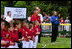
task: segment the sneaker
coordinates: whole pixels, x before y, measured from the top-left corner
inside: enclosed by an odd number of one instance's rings
[[[51,44],[56,44],[56,42],[51,42]]]

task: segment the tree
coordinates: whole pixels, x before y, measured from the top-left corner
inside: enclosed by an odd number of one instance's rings
[[[4,14],[4,7],[8,6],[9,7],[24,7],[22,8],[26,7],[27,9],[27,16],[29,16],[34,9],[35,6],[39,6],[42,10],[42,12],[46,12],[48,14],[52,14],[50,13],[54,10],[60,11],[64,17],[68,17],[66,16],[70,15],[71,7],[71,1],[1,1],[1,14]]]

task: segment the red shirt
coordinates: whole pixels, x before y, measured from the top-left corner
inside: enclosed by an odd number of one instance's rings
[[[26,31],[22,28],[18,30],[20,31],[18,32],[20,32],[22,37],[26,37],[25,32]]]
[[[24,36],[25,40],[29,41],[27,40],[29,40],[28,38],[30,35],[31,38],[30,39],[34,38],[33,37],[32,31],[28,28],[25,26],[23,28],[24,33],[23,31],[22,35]]]
[[[39,32],[41,32],[41,29],[39,25],[35,26],[37,27]]]
[[[13,32],[13,33],[12,37],[14,41],[18,41],[19,38],[18,31],[14,29]]]
[[[64,20],[60,20],[61,23],[64,23]]]
[[[1,32],[1,37],[4,39],[12,39],[12,35],[14,35],[10,32],[4,30],[2,31]]]
[[[31,20],[31,22],[38,21],[40,23],[41,23],[40,16],[34,15],[32,15],[31,18],[30,22]]]
[[[33,35],[36,36],[37,34],[36,33],[41,31],[40,27],[37,25],[35,25],[32,30],[33,30]]]
[[[13,38],[12,37],[12,33],[4,30],[2,31],[1,32],[2,40],[6,41],[7,44],[1,47],[8,47],[10,45],[10,41],[13,42],[14,42]]]

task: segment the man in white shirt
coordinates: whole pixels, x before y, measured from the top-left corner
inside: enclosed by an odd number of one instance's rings
[[[6,21],[10,23],[13,19],[12,17],[11,19],[11,11],[9,11],[8,10],[7,15],[5,18]]]

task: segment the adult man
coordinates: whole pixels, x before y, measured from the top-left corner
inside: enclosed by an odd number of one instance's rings
[[[11,11],[8,11],[7,13],[7,17],[6,15],[5,20],[8,22],[10,22],[14,19],[12,18],[11,17]]]
[[[57,11],[53,11],[53,14],[50,18],[50,20],[52,24],[52,36],[51,41],[52,43],[56,41],[58,34],[58,28],[59,24],[60,24],[58,15]]]

